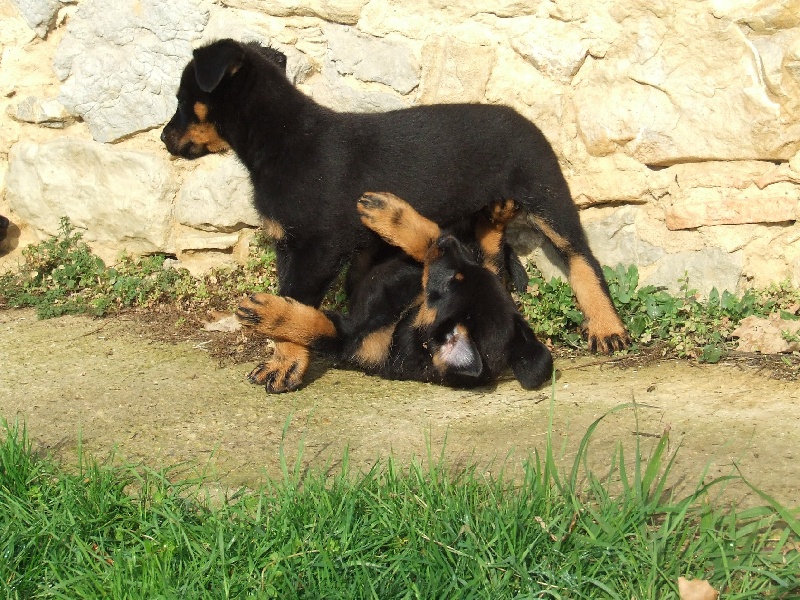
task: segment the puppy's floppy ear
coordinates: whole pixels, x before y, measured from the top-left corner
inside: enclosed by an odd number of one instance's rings
[[[282,52],[272,47],[268,47],[264,49],[265,56],[279,66],[284,73],[286,72],[287,64],[287,56]]]
[[[241,66],[244,58],[244,49],[239,43],[229,39],[225,39],[194,50],[194,67],[196,79],[201,90],[206,93],[211,92],[217,87],[225,76],[234,74]]]
[[[552,377],[553,365],[552,356],[548,348],[537,339],[530,326],[521,315],[517,314],[514,319],[514,334],[510,349],[510,365],[516,378],[524,389],[528,390],[537,388]]]

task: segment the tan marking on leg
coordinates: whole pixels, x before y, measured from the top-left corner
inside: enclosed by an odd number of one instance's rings
[[[500,260],[504,236],[504,227],[497,227],[487,219],[484,215],[480,215],[475,226],[475,234],[483,256],[483,267],[495,274],[500,272]]]
[[[230,149],[229,144],[219,136],[215,126],[212,123],[205,122],[201,123],[194,123],[188,126],[186,131],[179,141],[180,146],[182,147],[189,143],[204,147],[211,153],[217,153]]]
[[[624,348],[630,343],[630,338],[610,299],[603,289],[597,275],[585,258],[579,255],[575,255],[569,258],[569,268],[570,282],[580,309],[586,315],[585,329],[587,333],[590,349],[608,353]]]
[[[605,291],[595,271],[582,255],[576,253],[568,241],[557,233],[543,220],[533,216],[534,223],[568,259],[570,283],[579,307],[585,315],[584,329],[587,335],[589,350],[607,353],[623,349],[629,345],[631,340],[608,295]]]
[[[243,324],[256,330],[273,339],[291,342],[307,346],[322,337],[335,337],[336,328],[326,315],[315,308],[302,304],[292,299],[259,292],[242,301],[236,311],[236,315]]]
[[[262,221],[261,227],[270,239],[277,241],[284,239],[285,235],[285,231],[279,222],[269,218],[264,218]]]
[[[507,200],[496,202],[485,209],[477,218],[475,229],[475,234],[483,255],[483,267],[496,274],[500,272],[503,262],[503,255],[502,251],[504,245],[506,224],[516,215],[517,207],[513,200]]]
[[[370,333],[365,337],[353,358],[363,366],[372,367],[376,367],[386,363],[391,345],[392,338],[395,328],[395,323]]]
[[[436,309],[428,305],[426,298],[426,291],[428,284],[430,263],[441,256],[441,251],[437,243],[433,242],[430,246],[425,256],[423,264],[423,271],[421,281],[423,291],[419,295],[411,305],[418,309],[413,322],[413,326],[418,329],[423,329],[432,325],[436,319],[437,313]]]
[[[376,232],[388,243],[398,247],[416,260],[423,262],[430,246],[441,235],[438,225],[422,216],[407,203],[393,194],[368,192],[358,202],[358,210],[364,225]]]
[[[518,207],[514,200],[507,199],[509,200],[497,201],[492,204],[485,209],[485,213],[491,222],[499,226],[505,226],[512,220],[518,211]]]
[[[557,248],[569,256],[569,255],[573,253],[572,248],[568,241],[553,230],[547,223],[547,222],[537,217],[531,217],[536,226]]]

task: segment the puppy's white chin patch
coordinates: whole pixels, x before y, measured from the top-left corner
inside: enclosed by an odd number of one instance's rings
[[[480,361],[477,350],[471,340],[465,327],[458,323],[445,337],[445,342],[438,350],[439,358],[443,363],[454,369],[462,369],[467,368]]]

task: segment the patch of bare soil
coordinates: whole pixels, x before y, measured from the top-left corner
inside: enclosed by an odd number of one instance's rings
[[[166,313],[131,315],[102,320],[73,316],[39,322],[32,311],[0,311],[0,416],[24,419],[34,445],[73,465],[79,439],[85,451],[102,460],[108,456],[158,467],[183,463],[205,470],[228,486],[255,485],[264,475],[279,476],[281,445],[291,463],[302,445],[302,464],[315,468],[335,468],[348,448],[351,465],[364,469],[391,453],[403,462],[414,456],[426,460],[429,447],[437,458],[442,451],[451,465],[477,464],[489,472],[511,472],[545,444],[552,403],[553,439],[563,467],[571,466],[582,437],[592,422],[620,405],[631,404],[604,417],[589,446],[589,465],[601,474],[608,467],[614,450],[621,444],[629,454],[639,442],[646,456],[664,430],[669,428],[671,450],[680,446],[672,481],[687,492],[702,479],[741,472],[749,481],[785,504],[796,506],[800,497],[800,384],[768,375],[781,370],[750,365],[748,358],[711,366],[649,356],[623,360],[563,356],[556,359],[558,378],[553,387],[527,393],[510,376],[491,388],[466,391],[410,382],[390,382],[316,361],[304,388],[294,393],[268,397],[262,388],[249,384],[245,377],[264,344],[241,333],[201,333],[202,322],[196,317]],[[726,488],[723,501],[745,498],[746,503],[763,502],[740,483]]]

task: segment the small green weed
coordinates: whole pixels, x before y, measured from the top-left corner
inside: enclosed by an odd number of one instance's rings
[[[40,319],[72,313],[89,312],[93,291],[99,283],[105,270],[105,266],[101,259],[92,254],[87,245],[81,241],[81,234],[73,228],[68,219],[62,217],[59,235],[23,249],[24,264],[19,274],[5,274],[0,279],[0,293],[10,307],[35,306]]]
[[[779,310],[784,318],[792,318],[800,303],[800,291],[787,283],[776,284],[764,290],[747,290],[741,297],[727,291],[712,290],[707,300],[701,300],[687,278],[680,280],[680,294],[673,295],[663,288],[652,286],[639,287],[639,275],[636,266],[618,266],[614,268],[604,267],[604,273],[614,303],[635,342],[634,348],[660,343],[679,356],[695,358],[712,363],[720,360],[733,345],[730,338],[732,332],[741,320],[751,315],[766,316]],[[572,346],[579,346],[579,327],[583,318],[575,305],[569,284],[557,277],[546,283],[538,271],[532,269],[528,290],[520,296],[522,310],[540,336]]]
[[[581,338],[579,327],[583,321],[583,315],[576,307],[570,286],[559,278],[552,278],[548,283],[537,269],[529,268],[530,278],[528,288],[521,296],[521,308],[524,315],[539,336],[557,342],[565,343],[576,348],[581,346]]]

